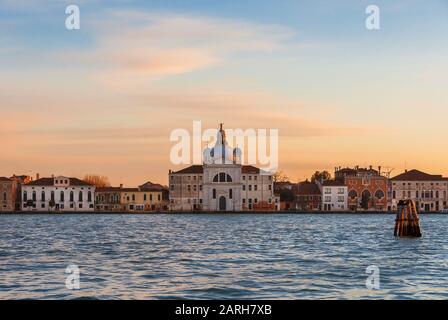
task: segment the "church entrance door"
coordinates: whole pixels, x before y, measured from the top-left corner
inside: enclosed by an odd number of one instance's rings
[[[219,199],[219,210],[221,211],[225,211],[226,209],[226,198],[223,196],[222,195]]]

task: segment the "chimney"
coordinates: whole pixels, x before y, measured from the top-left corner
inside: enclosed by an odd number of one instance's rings
[[[40,174],[38,173],[36,173],[36,180],[39,180],[40,178]]]
[[[382,167],[380,166],[378,166],[378,172],[381,176],[381,171]]]
[[[123,184],[120,184],[120,188],[123,188]]]
[[[373,167],[371,164],[370,167],[369,165],[370,171],[371,171]]]

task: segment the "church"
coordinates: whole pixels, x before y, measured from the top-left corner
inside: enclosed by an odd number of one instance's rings
[[[211,148],[207,147],[203,151],[203,165],[193,165],[175,172],[170,170],[169,175],[169,189],[170,211],[222,211],[226,212],[250,210],[269,211],[276,210],[279,206],[279,198],[274,196],[273,178],[271,174],[263,171],[256,167],[242,164],[241,159],[242,151],[238,148],[232,148],[226,139],[226,134],[221,123],[215,145]]]

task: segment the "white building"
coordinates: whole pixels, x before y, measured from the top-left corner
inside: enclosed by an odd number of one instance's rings
[[[390,184],[392,197],[391,198],[392,211],[397,209],[398,201],[408,199],[413,200],[416,204],[418,210],[423,211],[439,211],[447,208],[448,194],[448,178],[446,178],[441,175],[435,175],[429,174],[416,170],[410,170],[392,178]]]
[[[275,210],[279,200],[275,198],[273,184],[272,175],[252,166],[241,165],[241,151],[237,148],[230,147],[226,139],[226,135],[221,125],[217,135],[217,140],[214,148],[205,148],[203,155],[203,165],[194,165],[179,171],[169,173],[170,189],[170,210],[175,211],[192,211],[196,210],[211,211],[270,210]]]
[[[58,177],[41,178],[26,184],[22,188],[22,211],[44,211],[67,212],[87,212],[94,211],[94,198],[95,186],[94,186],[76,178],[72,178],[61,176]]]
[[[327,180],[322,183],[318,183],[320,189],[322,193],[322,211],[346,211],[348,208],[348,187],[344,183],[334,180]]]

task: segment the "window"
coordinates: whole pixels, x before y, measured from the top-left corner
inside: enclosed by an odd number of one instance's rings
[[[78,201],[81,202],[83,202],[83,193],[81,190],[79,193],[79,197]]]
[[[174,186],[172,183],[170,186],[170,190],[173,191],[174,191]]]
[[[52,192],[51,190],[50,201],[54,202],[55,200],[55,194],[53,190]]]
[[[338,196],[338,202],[345,202],[345,197],[343,196]]]
[[[32,200],[35,201],[36,201],[36,191],[33,191],[32,196]]]
[[[212,190],[213,198],[214,199],[216,199],[216,189],[214,189]]]
[[[232,182],[232,179],[230,175],[223,172],[220,173],[214,176],[213,181],[214,182]]]
[[[357,192],[355,190],[351,190],[348,195],[350,199],[351,198],[353,200],[357,198],[358,196]]]
[[[151,193],[149,196],[150,201],[153,201],[153,197]]]
[[[268,185],[268,190],[271,191],[272,189],[272,185]]]
[[[325,188],[324,193],[327,194],[331,194],[331,188]]]
[[[325,196],[324,198],[325,202],[331,202],[331,196]]]
[[[92,192],[90,191],[88,191],[88,202],[92,202]]]
[[[27,191],[25,190],[23,194],[23,199],[25,203],[27,200]]]
[[[158,195],[158,201],[162,200],[161,199],[161,195],[159,193]]]
[[[254,185],[254,190],[257,191],[258,189],[258,185]]]
[[[252,191],[252,185],[249,185],[249,191]]]
[[[72,191],[70,191],[70,202],[74,202],[74,192]]]
[[[132,194],[132,201],[135,201],[136,197],[135,198],[135,194]]]
[[[144,194],[144,201],[147,201],[147,196],[148,195]]]
[[[64,198],[64,193],[62,190],[60,193],[60,202],[64,202],[65,201]]]
[[[187,189],[190,193],[191,191],[191,185],[187,185]]]
[[[3,201],[5,201],[6,203],[7,199],[7,195],[5,191],[3,194]]]
[[[232,199],[233,197],[233,192],[231,188],[229,191],[229,199]]]
[[[42,191],[41,194],[41,201],[44,202],[46,200],[45,191]]]
[[[246,186],[244,185],[242,185],[242,190],[245,191],[246,190]]]

